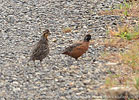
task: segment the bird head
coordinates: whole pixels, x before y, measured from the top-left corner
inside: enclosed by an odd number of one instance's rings
[[[49,37],[47,36],[51,34],[47,28],[44,32],[43,30],[43,35],[45,38]]]
[[[91,39],[91,35],[89,34],[85,36],[84,40],[85,42],[89,42]]]

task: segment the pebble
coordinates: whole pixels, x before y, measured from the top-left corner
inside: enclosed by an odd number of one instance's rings
[[[89,84],[91,81],[91,79],[86,79],[88,80],[84,80],[83,83],[85,84]]]
[[[118,65],[118,63],[109,62],[105,64],[109,66],[112,65]]]
[[[22,89],[13,87],[13,91],[16,92],[20,91]]]
[[[102,16],[96,14],[102,10],[109,10],[108,6],[114,6],[118,4],[124,0],[59,0],[15,0],[11,1],[5,0],[1,0],[0,3],[1,6],[0,11],[0,42],[1,40],[0,48],[0,73],[2,73],[0,80],[0,95],[2,98],[1,94],[4,94],[4,100],[11,98],[14,100],[18,100],[22,97],[26,99],[33,100],[38,100],[38,98],[50,98],[50,100],[67,100],[68,97],[72,98],[74,93],[78,98],[83,94],[88,95],[86,91],[87,89],[93,97],[98,95],[96,91],[104,82],[105,76],[104,74],[106,67],[104,67],[104,62],[97,60],[94,64],[93,59],[98,58],[101,52],[104,51],[104,47],[98,44],[95,49],[93,46],[95,46],[95,43],[90,46],[88,51],[81,57],[77,61],[71,57],[61,54],[61,51],[66,47],[77,41],[83,40],[84,36],[88,33],[92,35],[92,40],[94,41],[98,39],[106,38],[106,25],[117,26],[116,22],[120,22],[120,17],[112,15]],[[32,62],[28,62],[32,48],[39,39],[42,31],[46,28],[50,30],[51,36],[48,37],[50,50],[49,57],[43,60],[43,67],[41,67],[39,61],[36,61],[36,68]],[[65,33],[61,31],[66,27],[69,27],[73,29]],[[96,88],[92,89],[95,85]],[[87,98],[82,100],[88,100]]]

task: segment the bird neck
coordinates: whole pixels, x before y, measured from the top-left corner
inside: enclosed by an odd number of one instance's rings
[[[48,38],[47,38],[43,36],[42,37],[40,41],[42,41],[42,43],[44,43],[48,42]]]
[[[89,42],[91,40],[86,40],[85,38],[84,42]]]

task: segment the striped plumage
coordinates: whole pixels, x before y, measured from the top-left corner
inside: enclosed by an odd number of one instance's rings
[[[48,38],[47,38],[49,34],[50,36],[50,33],[48,29],[47,28],[44,32],[43,30],[43,35],[41,37],[39,41],[34,48],[33,47],[32,53],[30,57],[30,61],[31,59],[34,63],[35,65],[35,60],[40,60],[40,63],[42,67],[42,63],[41,63],[44,58],[49,54],[49,51]]]

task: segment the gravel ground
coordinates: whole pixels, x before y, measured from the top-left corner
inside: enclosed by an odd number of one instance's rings
[[[119,17],[107,15],[108,16],[101,16],[97,15],[98,11],[108,9],[121,2],[118,0],[0,0],[0,49],[0,100],[16,100],[23,99],[36,100],[40,99],[59,100],[89,100],[95,96],[101,96],[101,94],[98,94],[96,90],[102,85],[104,84],[106,73],[105,66],[102,64],[104,63],[97,58],[104,47],[98,45],[95,41],[94,45],[90,45],[88,52],[81,57],[76,62],[74,59],[64,55],[60,54],[63,49],[72,43],[76,41],[82,40],[86,34],[91,33],[93,41],[100,40],[106,37],[106,25],[117,26],[115,25],[120,24]],[[52,34],[49,38],[49,42],[50,52],[49,57],[43,60],[43,67],[40,67],[39,61],[36,63],[38,67],[34,67],[33,63],[28,61],[32,46],[38,41],[42,31],[47,28],[50,29]],[[72,27],[72,32],[68,33],[63,33],[62,29],[66,27]],[[95,58],[97,62],[92,62]]]

